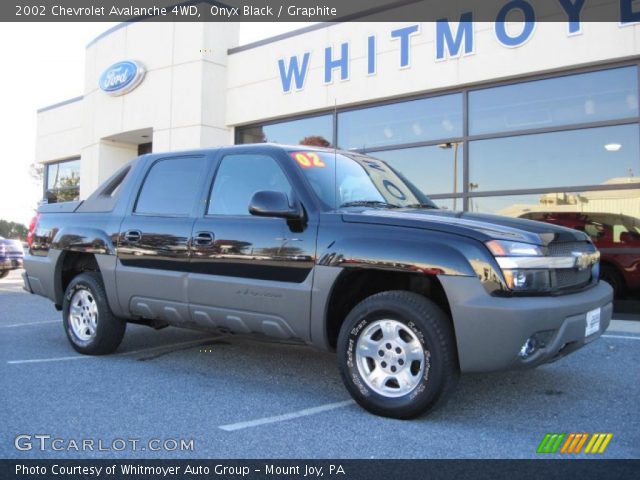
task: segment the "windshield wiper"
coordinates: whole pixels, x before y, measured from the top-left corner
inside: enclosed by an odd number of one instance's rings
[[[393,208],[400,208],[400,206],[382,201],[370,200],[360,200],[356,201],[352,201],[341,204],[339,208],[351,207],[364,206],[376,207]]]
[[[403,206],[403,208],[416,208],[435,209],[440,209],[436,206],[431,204],[425,203],[414,203],[407,205]]]

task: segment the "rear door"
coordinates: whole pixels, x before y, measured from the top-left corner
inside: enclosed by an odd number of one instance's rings
[[[231,150],[221,154],[206,210],[194,225],[192,250],[193,254],[188,296],[190,303],[192,320],[204,327],[222,327],[238,333],[255,332],[281,338],[309,338],[309,317],[318,215],[313,215],[307,205],[308,218],[304,225],[294,225],[282,218],[257,217],[249,214],[250,199],[257,190],[283,191],[290,199],[301,198],[295,190],[291,176],[283,168],[275,152],[266,150],[241,151]]]
[[[139,191],[121,225],[118,240],[118,265],[116,269],[117,290],[120,304],[134,316],[165,320],[175,324],[183,324],[189,321],[186,286],[190,255],[189,242],[198,206],[206,198],[205,189],[207,174],[211,171],[209,158],[204,155],[167,156],[156,159],[148,169]]]

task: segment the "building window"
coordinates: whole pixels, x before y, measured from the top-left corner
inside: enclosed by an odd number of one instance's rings
[[[237,131],[237,144],[272,142],[273,143],[293,145],[330,146],[334,144],[333,139],[333,115],[322,115],[294,120],[251,127],[239,128]]]
[[[48,203],[54,203],[70,201],[75,201],[79,199],[80,171],[80,159],[74,159],[61,162],[51,163],[45,165],[45,201]]]
[[[469,92],[469,130],[472,135],[553,127],[634,117],[638,117],[638,80],[636,67],[626,67],[572,75],[477,90]]]
[[[338,144],[341,149],[368,151],[384,146],[418,143],[463,136],[463,103],[462,94],[453,94],[348,111],[338,114]]]
[[[462,192],[462,166],[463,152],[461,143],[445,143],[437,145],[422,147],[388,150],[367,153],[372,156],[385,161],[395,169],[400,172],[425,194],[430,195],[458,193]]]
[[[300,143],[305,137],[317,135],[332,138],[331,132],[336,131],[335,142],[339,148],[364,152],[387,162],[428,195],[447,208],[509,214],[508,201],[519,201],[528,195],[530,204],[549,201],[540,195],[574,195],[577,188],[591,193],[593,209],[602,191],[622,192],[626,183],[637,189],[640,184],[640,144],[638,63],[514,83],[477,88],[468,88],[452,93],[353,109],[345,109],[307,118],[237,129],[237,143],[269,141],[281,143]],[[622,207],[616,199],[609,207],[599,203],[598,211],[617,209],[622,213],[640,218],[640,206],[636,205],[636,193],[631,193],[632,201]]]
[[[473,141],[469,142],[469,181],[475,185],[474,191],[512,190],[553,187],[558,186],[577,186],[610,184],[622,178],[628,179],[640,174],[640,131],[637,124],[575,130]]]

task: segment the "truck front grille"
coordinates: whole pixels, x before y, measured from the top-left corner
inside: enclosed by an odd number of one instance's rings
[[[586,286],[592,281],[592,272],[591,268],[580,270],[575,267],[570,269],[557,269],[552,274],[552,284],[555,290],[574,289],[578,289]],[[555,242],[548,245],[549,256],[559,257],[572,256],[574,253],[591,252],[597,251],[592,243],[588,242],[579,242]]]
[[[548,245],[549,255],[554,257],[565,256],[571,256],[573,252],[592,252],[596,250],[592,243],[586,242],[554,242]]]
[[[590,283],[591,279],[591,269],[580,270],[576,269],[560,269],[555,271],[555,282],[553,282],[556,289],[566,289],[570,288],[573,289],[583,287]]]

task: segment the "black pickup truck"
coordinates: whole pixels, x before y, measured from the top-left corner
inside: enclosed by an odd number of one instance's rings
[[[375,414],[406,419],[429,411],[452,391],[460,372],[483,372],[536,366],[554,361],[596,339],[608,327],[612,312],[612,289],[598,279],[599,253],[584,233],[554,225],[527,220],[440,210],[401,174],[382,161],[361,154],[308,147],[259,144],[143,156],[125,165],[84,201],[41,206],[29,237],[30,251],[25,260],[24,284],[27,291],[50,298],[62,313],[63,327],[73,348],[86,355],[109,354],[119,348],[128,321],[158,328],[169,326],[294,339],[322,348],[336,350],[339,369],[347,389],[359,404]]]

